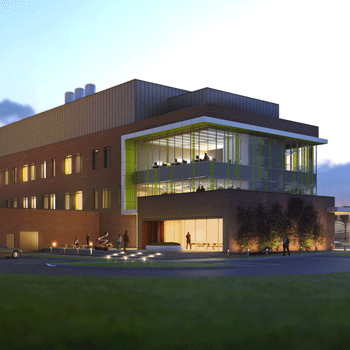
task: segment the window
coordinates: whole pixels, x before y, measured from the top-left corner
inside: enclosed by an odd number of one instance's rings
[[[75,172],[78,173],[82,172],[82,155],[83,154],[79,153],[75,155]]]
[[[29,204],[28,197],[24,197],[23,200],[23,208],[25,209],[29,208]]]
[[[104,150],[104,166],[105,168],[109,168],[111,165],[111,151],[110,147],[105,147]]]
[[[48,195],[44,195],[42,198],[42,205],[43,209],[49,209],[49,199]]]
[[[83,206],[83,195],[82,191],[79,191],[75,192],[74,196],[75,210],[82,210]]]
[[[32,209],[36,209],[36,196],[31,196],[31,207]]]
[[[23,168],[23,182],[27,182],[28,180],[28,165],[24,165]]]
[[[65,193],[65,208],[66,210],[70,210],[74,209],[74,205],[73,196],[71,193]]]
[[[98,190],[93,190],[93,209],[98,209]]]
[[[54,194],[50,194],[50,209],[56,209],[56,195]]]
[[[17,183],[18,179],[18,172],[17,167],[14,167],[13,170],[13,183]]]
[[[41,177],[42,179],[46,178],[47,171],[46,162],[47,161],[43,161],[41,164]]]
[[[9,184],[9,171],[10,170],[6,169],[4,175],[4,184],[7,185]]]
[[[30,180],[32,180],[32,181],[36,179],[36,166],[33,162],[33,164],[31,164],[30,169]]]
[[[92,170],[96,170],[98,166],[98,150],[93,150],[92,153]]]
[[[13,199],[12,203],[12,207],[15,208],[17,208],[18,204],[17,203],[17,199]]]
[[[51,159],[51,176],[54,177],[56,176],[56,161],[55,159]]]
[[[7,199],[6,202],[6,208],[10,208],[11,201]]]
[[[66,175],[71,174],[72,174],[72,157],[73,156],[69,155],[64,158],[65,169],[65,173]]]
[[[111,196],[110,189],[108,188],[104,188],[102,194],[102,202],[103,208],[110,208],[111,206]]]

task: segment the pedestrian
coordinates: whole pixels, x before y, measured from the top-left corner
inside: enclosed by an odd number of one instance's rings
[[[120,249],[121,245],[121,235],[119,234],[117,238],[117,249]]]
[[[287,235],[285,235],[283,242],[283,256],[285,256],[285,255],[286,249],[289,257],[290,255],[289,244],[289,240]]]
[[[90,241],[90,237],[89,232],[86,236],[86,243],[89,249]]]
[[[186,236],[186,248],[187,250],[189,244],[190,248],[191,249],[192,249],[191,240],[191,236],[189,232],[188,232]]]
[[[74,244],[76,247],[77,249],[79,247],[78,238],[76,237],[75,241],[74,239]]]
[[[124,248],[124,252],[126,252],[126,249],[129,242],[130,242],[129,239],[127,232],[127,231],[126,229],[124,236],[123,234]]]

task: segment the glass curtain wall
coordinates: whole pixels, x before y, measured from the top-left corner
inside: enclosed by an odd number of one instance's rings
[[[143,139],[136,142],[137,158],[136,180],[138,196],[146,196],[192,192],[200,190],[204,191],[230,188],[237,189],[280,192],[288,191],[294,193],[315,194],[316,182],[316,146],[296,141],[248,134],[236,131],[207,127],[202,127]]]
[[[175,242],[180,243],[184,250],[190,250],[194,251],[198,250],[207,251],[219,250],[222,251],[223,245],[223,219],[199,219],[195,220],[174,220],[164,221],[164,242]],[[187,244],[186,234],[190,233],[190,244]]]

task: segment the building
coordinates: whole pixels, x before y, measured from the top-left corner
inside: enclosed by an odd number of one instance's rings
[[[207,88],[192,92],[137,80],[133,80],[95,94],[93,84],[66,94],[66,104],[0,128],[0,228],[0,240],[37,250],[48,246],[53,239],[60,244],[72,243],[76,236],[82,242],[87,231],[95,238],[108,231],[110,240],[115,245],[117,236],[128,230],[131,247],[144,248],[148,242],[163,240],[180,242],[184,247],[186,233],[190,231],[194,250],[236,250],[237,225],[234,214],[239,205],[271,204],[277,201],[285,205],[291,196],[302,196],[314,204],[321,216],[321,221],[327,233],[326,247],[334,241],[334,214],[327,212],[327,207],[334,207],[334,198],[317,196],[317,146],[327,144],[326,140],[319,138],[318,127],[279,118],[279,105],[268,102]]]

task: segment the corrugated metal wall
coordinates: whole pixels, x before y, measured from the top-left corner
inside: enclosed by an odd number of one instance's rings
[[[167,113],[167,99],[182,94],[187,93],[188,91],[147,82],[137,80],[136,83],[136,121],[144,120],[150,118]]]
[[[131,81],[58,107],[8,125],[0,128],[0,156],[3,156],[27,150],[85,135],[130,123],[135,122],[135,80]]]
[[[183,95],[171,98],[168,101],[168,111],[170,112],[200,105],[208,103],[236,109],[248,112],[250,112],[279,118],[279,105],[277,104],[255,99],[221,91],[208,88],[204,88],[193,92],[187,93]]]

